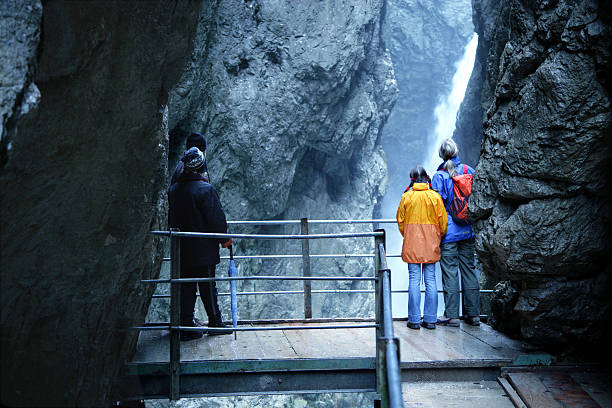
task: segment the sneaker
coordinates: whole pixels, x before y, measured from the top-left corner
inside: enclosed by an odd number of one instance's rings
[[[422,321],[420,325],[425,328],[431,330],[437,329],[436,328],[436,323],[426,322]]]
[[[438,316],[437,324],[443,326],[455,327],[459,327],[460,325],[460,320],[457,318],[448,318],[445,316],[440,316],[439,318]]]
[[[472,326],[479,326],[480,324],[480,320],[479,316],[469,316],[463,321],[468,324]]]
[[[420,327],[419,323],[412,323],[408,322],[407,325],[407,327],[411,329],[418,330],[420,329]]]

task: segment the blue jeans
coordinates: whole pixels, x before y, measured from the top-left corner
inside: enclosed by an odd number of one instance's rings
[[[421,265],[422,265],[424,279],[426,288],[425,293],[423,321],[429,323],[437,323],[437,317],[438,299],[437,286],[435,276],[435,263],[423,264],[408,263],[409,280],[408,313],[408,321],[411,323],[420,323],[421,317],[420,307],[421,293],[420,289],[421,277]]]

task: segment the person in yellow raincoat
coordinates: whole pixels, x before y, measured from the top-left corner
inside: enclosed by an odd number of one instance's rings
[[[408,327],[418,329],[422,326],[428,329],[435,329],[437,318],[438,296],[435,275],[435,263],[440,260],[440,241],[446,232],[448,220],[447,214],[442,199],[438,193],[431,189],[430,179],[425,170],[422,166],[416,166],[410,171],[411,182],[410,186],[402,196],[396,215],[399,230],[403,237],[402,256],[403,261],[408,263],[409,281],[408,312]],[[420,290],[421,272],[425,283],[425,295],[423,316],[421,320],[420,304],[421,294]]]

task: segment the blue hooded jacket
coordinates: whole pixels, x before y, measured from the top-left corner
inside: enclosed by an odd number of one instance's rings
[[[475,237],[471,225],[459,225],[454,222],[450,214],[448,214],[448,208],[453,196],[453,183],[449,174],[443,170],[444,162],[438,168],[432,179],[432,188],[438,191],[444,202],[448,217],[448,222],[447,231],[441,242],[442,244],[459,241]],[[457,156],[456,158],[451,159],[455,165],[459,174],[463,174],[463,165]],[[468,174],[474,174],[474,169],[468,165]]]

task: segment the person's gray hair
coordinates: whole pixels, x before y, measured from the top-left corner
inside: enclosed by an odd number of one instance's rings
[[[450,160],[445,161],[443,168],[448,174],[449,172],[450,177],[453,177],[457,175],[458,173],[455,165],[453,161],[449,159]]]
[[[446,161],[456,157],[458,153],[458,148],[455,142],[452,139],[448,138],[441,142],[439,153],[439,157]]]

